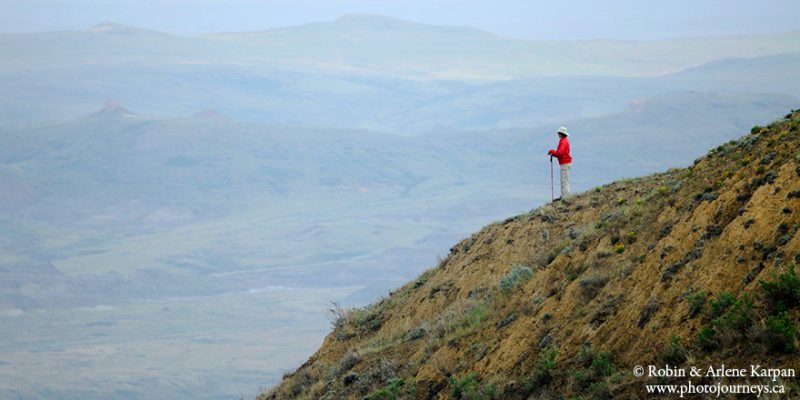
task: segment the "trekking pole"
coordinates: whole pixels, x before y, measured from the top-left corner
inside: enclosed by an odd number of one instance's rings
[[[553,166],[553,156],[550,156],[550,168],[551,188],[551,202],[555,201],[554,200],[554,185]]]

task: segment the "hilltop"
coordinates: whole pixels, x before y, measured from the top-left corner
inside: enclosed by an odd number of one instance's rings
[[[317,352],[296,371],[286,374],[280,385],[260,395],[259,399],[309,398],[332,399],[470,398],[637,398],[646,396],[644,383],[671,383],[670,379],[634,378],[631,371],[635,365],[716,366],[722,363],[735,368],[749,368],[750,362],[771,368],[796,368],[800,363],[798,332],[800,309],[800,282],[794,265],[800,261],[800,216],[800,109],[765,127],[754,127],[748,135],[715,148],[691,166],[640,178],[619,181],[493,224],[456,244],[438,265],[369,307],[357,309],[331,308],[333,329]],[[788,398],[799,395],[797,381],[785,380]],[[760,379],[730,378],[722,382],[760,384]],[[710,377],[693,383],[714,384]]]

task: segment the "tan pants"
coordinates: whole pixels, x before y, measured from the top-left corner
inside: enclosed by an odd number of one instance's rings
[[[566,198],[570,193],[569,172],[571,168],[571,163],[565,164],[560,165],[560,170],[561,192],[561,198]]]

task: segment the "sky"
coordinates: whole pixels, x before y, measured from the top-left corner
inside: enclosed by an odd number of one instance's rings
[[[556,1],[514,0],[470,1],[466,0],[0,0],[0,33],[66,30],[83,30],[102,22],[113,22],[183,35],[196,35],[205,33],[255,31],[322,21],[329,21],[346,14],[375,14],[438,25],[474,27],[505,36],[523,39],[614,39],[645,40],[682,37],[783,32],[800,30],[800,8],[795,0],[620,0],[598,1],[562,0]]]

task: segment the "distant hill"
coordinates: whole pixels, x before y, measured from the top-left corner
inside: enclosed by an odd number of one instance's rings
[[[434,100],[396,110],[392,109],[365,123],[365,127],[377,130],[424,132],[435,134],[444,131],[521,128],[548,123],[564,124],[575,119],[597,117],[624,111],[629,105],[645,98],[668,97],[675,99],[683,93],[691,92],[711,94],[719,100],[730,95],[730,99],[717,102],[715,113],[731,110],[731,115],[738,114],[735,99],[761,97],[767,103],[781,98],[788,102],[783,108],[792,107],[800,97],[800,87],[792,77],[800,67],[800,58],[795,53],[752,59],[731,59],[711,63],[671,75],[649,78],[599,77],[557,77],[514,80],[453,88],[445,95],[440,95]],[[663,126],[669,129],[669,123]]]
[[[800,52],[782,54],[751,58],[733,58],[718,60],[693,68],[688,69],[674,75],[662,78],[665,83],[693,87],[697,90],[706,90],[713,88],[730,92],[764,92],[788,94],[796,97],[800,96],[800,84],[797,80],[792,78],[800,63]]]
[[[774,54],[794,52],[800,49],[796,43],[800,32],[777,35],[700,38],[641,42],[605,40],[567,41],[524,41],[499,36],[471,28],[434,26],[372,15],[348,15],[331,22],[314,23],[296,27],[249,33],[237,33],[206,36],[207,40],[222,40],[235,44],[260,46],[284,61],[307,68],[316,65],[345,72],[376,73],[418,78],[477,81],[489,81],[550,76],[595,75],[614,76],[648,76],[676,72],[683,69],[726,57],[755,57]]]
[[[749,368],[752,359],[769,368],[795,368],[800,362],[800,282],[795,265],[800,259],[800,240],[797,236],[800,174],[796,153],[800,150],[800,109],[765,128],[757,127],[748,135],[715,148],[691,167],[609,184],[490,225],[453,246],[441,263],[372,305],[361,309],[331,308],[333,329],[319,350],[294,372],[285,375],[280,385],[262,394],[258,399],[323,398],[355,399],[492,398],[517,399],[586,396],[594,398],[646,398],[646,384],[686,383],[652,376],[637,378],[631,372],[636,365],[681,367],[724,364],[733,368]],[[783,379],[787,398],[800,394],[792,378]],[[760,378],[749,376],[724,381],[733,384],[759,384]],[[718,379],[706,376],[691,379],[695,385],[713,385]]]
[[[355,128],[409,135],[429,134],[443,131],[531,127],[578,118],[594,117],[625,110],[631,100],[686,91],[698,91],[725,94],[759,94],[767,98],[775,94],[800,96],[792,75],[800,66],[800,59],[790,54],[749,60],[739,59],[701,67],[674,75],[650,78],[629,78],[590,76],[524,79],[480,84],[449,81],[420,81],[401,78],[306,72],[260,66],[204,64],[155,64],[95,65],[49,69],[34,69],[0,75],[0,89],[9,95],[0,99],[0,116],[5,126],[14,126],[47,123],[55,124],[93,111],[98,104],[110,98],[117,99],[141,114],[169,117],[190,115],[206,109],[214,109],[235,119],[293,126]],[[738,114],[740,110],[730,109],[731,114]]]
[[[756,57],[800,51],[799,32],[781,34],[684,39],[642,42],[603,40],[569,41],[526,41],[507,38],[470,28],[433,26],[379,16],[349,15],[333,21],[258,32],[232,33],[192,37],[182,37],[108,22],[97,25],[85,31],[77,31],[0,35],[1,72],[103,65],[119,65],[134,62],[149,64],[203,64],[287,67],[294,69],[427,79],[482,81],[528,78],[539,76],[601,75],[608,76],[648,76],[669,73],[723,58],[736,57]]]
[[[132,118],[139,117],[139,114],[134,113],[124,108],[119,102],[113,100],[109,100],[105,102],[105,103],[103,108],[89,116],[91,118]]]
[[[52,263],[65,273],[96,275],[112,271],[135,280],[139,270],[149,269],[192,278],[183,285],[204,291],[205,285],[190,282],[209,273],[227,273],[290,264],[306,268],[280,276],[282,283],[305,284],[306,269],[326,268],[331,260],[368,271],[359,278],[365,285],[359,301],[367,300],[402,282],[418,272],[393,252],[402,247],[423,249],[429,259],[435,258],[437,248],[489,220],[546,200],[549,195],[546,149],[553,147],[555,125],[505,130],[440,132],[420,138],[366,131],[280,127],[236,121],[211,111],[172,120],[143,115],[118,102],[108,101],[99,111],[70,122],[34,129],[6,131],[0,137],[0,188],[7,188],[0,197],[0,227],[14,234],[9,242],[0,244],[0,257],[12,265],[27,263]],[[780,110],[797,104],[791,97],[685,93],[645,99],[622,112],[600,117],[562,121],[573,131],[573,152],[577,160],[573,182],[578,190],[640,173],[689,164],[707,148],[732,139],[755,121],[765,122]],[[402,235],[404,242],[392,243],[357,228],[362,222],[383,232]],[[128,250],[144,241],[185,243],[179,246],[147,246],[147,253]],[[327,274],[328,284],[346,285],[352,273]],[[175,261],[185,251],[208,256],[190,263]],[[236,261],[240,252],[259,254],[250,261]],[[8,299],[19,298],[21,290],[11,288]],[[260,273],[258,280],[278,279],[272,274]],[[334,233],[353,229],[355,233],[339,238]],[[44,299],[27,299],[23,303],[41,303]],[[277,226],[270,224],[275,217],[284,222]],[[64,236],[73,238],[65,243],[57,239]],[[457,215],[463,220],[456,225],[452,220]],[[222,237],[234,242],[222,246]],[[234,288],[248,281],[232,282]]]
[[[93,111],[99,102],[114,98],[143,114],[177,118],[211,108],[239,120],[318,127],[354,128],[411,135],[446,130],[528,127],[569,119],[593,117],[624,110],[630,100],[688,90],[709,92],[782,94],[800,96],[793,74],[800,68],[800,33],[637,42],[623,41],[520,41],[465,27],[441,27],[376,16],[352,15],[333,21],[259,32],[183,37],[107,22],[82,31],[0,35],[0,89],[5,95],[0,101],[0,125],[14,127],[59,123]]]

